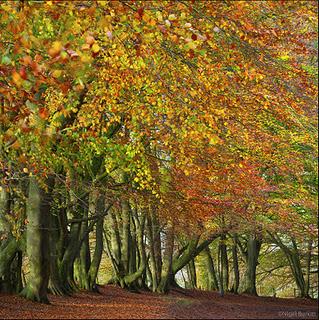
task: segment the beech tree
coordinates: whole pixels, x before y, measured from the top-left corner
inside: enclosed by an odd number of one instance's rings
[[[177,284],[177,274],[187,267],[196,288],[196,256],[204,255],[210,278],[208,288],[219,289],[223,294],[231,289],[230,278],[235,277],[232,290],[257,295],[256,278],[259,254],[264,240],[269,238],[285,253],[302,296],[308,296],[310,277],[303,278],[296,240],[292,238],[292,249],[277,232],[287,232],[291,226],[300,226],[309,239],[309,253],[306,259],[308,276],[315,231],[316,189],[317,86],[316,77],[316,2],[186,1],[17,1],[1,3],[0,66],[0,163],[1,171],[0,226],[0,290],[16,290],[32,301],[48,302],[47,292],[70,295],[77,287],[96,291],[99,266],[105,248],[114,270],[112,282],[130,290],[149,289],[163,294]],[[23,257],[28,257],[29,277],[24,285],[21,279]],[[211,248],[218,241],[218,258],[215,262]]]

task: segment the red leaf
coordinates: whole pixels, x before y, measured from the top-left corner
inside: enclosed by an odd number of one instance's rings
[[[19,72],[22,79],[26,80],[27,78],[26,68],[24,67],[22,67]]]
[[[45,120],[46,119],[48,118],[49,114],[48,110],[46,108],[42,107],[39,109],[39,114],[40,118]]]
[[[142,17],[144,12],[144,8],[142,7],[140,7],[137,11],[137,12],[140,17],[141,19]]]
[[[191,59],[194,58],[195,54],[194,55],[194,50],[192,49],[188,51],[189,56]]]

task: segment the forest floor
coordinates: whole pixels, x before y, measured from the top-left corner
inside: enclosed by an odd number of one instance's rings
[[[171,291],[169,295],[160,295],[150,292],[132,293],[114,286],[99,287],[100,293],[79,292],[70,297],[50,296],[51,305],[46,305],[28,301],[16,295],[0,294],[0,319],[128,319],[248,319],[317,319],[318,315],[317,301],[301,299],[285,299],[266,297],[253,297],[242,295],[226,294],[223,298],[216,292],[208,292],[196,290],[188,290],[180,289]]]

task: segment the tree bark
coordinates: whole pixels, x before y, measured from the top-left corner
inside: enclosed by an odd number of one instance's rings
[[[214,262],[210,252],[208,245],[202,252],[205,258],[207,267],[207,279],[208,283],[207,288],[209,290],[219,290],[217,274],[216,273]]]
[[[196,267],[194,259],[191,259],[187,266],[188,266],[188,275],[190,288],[193,289],[197,288],[197,282],[196,271]]]
[[[158,284],[157,274],[158,274],[156,261],[155,252],[155,248],[153,232],[151,217],[149,216],[147,216],[147,221],[146,219],[147,226],[148,236],[150,251],[150,271],[151,277],[150,277],[152,285],[152,291],[155,292],[157,288]]]
[[[63,232],[60,227],[58,217],[51,213],[50,215],[51,223],[50,244],[50,275],[48,288],[51,293],[57,295],[61,295],[68,294],[68,292],[64,285],[60,276],[58,264],[59,264],[59,260],[60,232]]]
[[[220,284],[221,294],[225,294],[223,292],[228,290],[229,280],[229,268],[227,251],[227,247],[225,242],[226,240],[226,236],[225,234],[221,234],[220,238],[219,249],[219,255],[220,263],[219,261],[220,269]]]
[[[169,289],[169,284],[170,282],[173,278],[174,273],[172,267],[172,260],[174,244],[174,233],[173,226],[169,224],[167,228],[167,230],[165,242],[165,248],[163,258],[162,270],[161,275],[161,279],[156,291],[160,293],[167,293]]]
[[[5,233],[10,233],[11,231],[10,224],[7,220],[5,216],[5,215],[9,213],[10,207],[9,197],[9,193],[7,190],[7,186],[5,185],[1,185],[0,188],[0,236],[2,232]]]
[[[240,277],[238,260],[237,241],[237,235],[234,235],[232,249],[233,270],[234,274],[234,281],[232,290],[236,295],[238,292]]]
[[[246,257],[246,270],[239,288],[240,293],[243,293],[257,296],[256,283],[256,271],[258,263],[258,259],[261,246],[261,241],[259,237],[255,234],[249,236],[247,243],[247,249],[245,259]]]
[[[14,259],[16,254],[19,249],[19,244],[17,240],[13,237],[11,236],[6,242],[1,249],[0,254],[0,277],[2,277],[10,267],[10,265],[13,260]]]
[[[291,240],[292,248],[290,248],[286,245],[283,242],[278,235],[273,234],[269,232],[268,233],[273,241],[275,243],[282,249],[288,261],[296,284],[299,290],[299,296],[302,298],[308,298],[309,296],[309,292],[307,292],[307,288],[303,273],[298,250],[297,244],[294,238],[291,237]]]
[[[134,214],[135,227],[136,225],[137,246],[139,255],[139,259],[138,268],[135,273],[125,275],[124,280],[126,287],[130,289],[132,285],[134,287],[135,286],[135,282],[140,278],[141,278],[145,271],[146,267],[146,255],[143,237],[144,237],[145,219],[146,218],[145,214],[142,214],[139,218],[136,211]]]
[[[312,249],[312,245],[313,241],[312,240],[308,240],[307,248],[306,259],[306,284],[305,291],[308,296],[309,296],[310,282],[310,275],[311,267]]]
[[[95,248],[94,252],[89,271],[88,272],[89,285],[89,289],[95,291],[97,290],[96,282],[99,268],[102,257],[103,249],[103,240],[104,220],[104,216],[101,216],[96,223],[95,232],[96,237]],[[96,211],[99,213],[103,212],[105,208],[105,201],[104,197],[97,195],[96,204]]]
[[[29,222],[27,228],[27,251],[29,259],[30,271],[29,281],[21,293],[21,295],[31,300],[49,304],[47,293],[49,279],[50,261],[50,252],[49,229],[51,195],[53,183],[52,178],[49,178],[47,182],[48,191],[46,191],[40,187],[35,177],[30,177],[29,188],[29,193],[27,207],[27,217]]]
[[[90,266],[89,273],[89,289],[92,290],[96,290],[96,281],[99,268],[102,256],[103,250],[103,224],[104,220],[102,216],[97,222],[96,227],[96,240],[95,249],[92,261]]]

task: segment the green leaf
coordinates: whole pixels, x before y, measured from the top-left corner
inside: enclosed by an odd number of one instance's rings
[[[1,64],[7,65],[11,64],[11,60],[10,57],[6,56],[3,56],[1,60]]]

